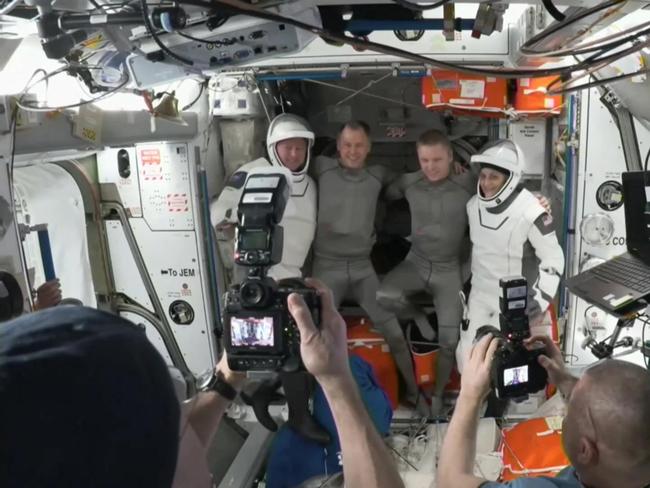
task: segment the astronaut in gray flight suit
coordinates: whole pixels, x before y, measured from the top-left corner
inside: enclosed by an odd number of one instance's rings
[[[397,318],[377,304],[376,294],[379,286],[379,280],[370,259],[370,254],[375,241],[374,227],[378,198],[385,185],[397,177],[396,173],[383,166],[366,166],[366,159],[371,147],[368,124],[355,121],[344,125],[337,138],[338,159],[320,156],[314,160],[312,173],[318,184],[318,208],[316,236],[314,242],[313,276],[321,280],[332,290],[337,308],[344,298],[351,298],[361,306],[370,318],[374,326],[386,339],[407,389],[407,400],[415,404],[418,398],[418,393],[409,349]]]
[[[409,203],[411,215],[411,249],[404,261],[386,275],[377,294],[379,304],[405,318],[414,318],[421,331],[425,331],[428,324],[425,314],[408,300],[414,293],[425,290],[432,294],[438,322],[438,337],[439,349],[432,412],[438,414],[442,405],[442,396],[453,367],[455,349],[458,342],[462,310],[459,295],[462,285],[461,267],[463,254],[468,245],[468,220],[465,209],[467,203],[475,193],[477,180],[475,174],[469,173],[453,174],[453,151],[448,139],[442,132],[431,130],[422,134],[417,141],[417,149],[420,171],[403,175],[388,187],[385,194],[387,199],[397,199],[405,197]]]

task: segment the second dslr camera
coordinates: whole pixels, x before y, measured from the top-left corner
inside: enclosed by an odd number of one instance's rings
[[[248,177],[238,207],[239,223],[237,227],[235,241],[235,263],[247,268],[247,277],[239,284],[233,285],[225,295],[224,320],[225,346],[228,356],[228,366],[235,371],[297,370],[301,366],[300,355],[300,340],[297,327],[287,307],[287,299],[290,293],[296,292],[302,295],[310,310],[316,327],[320,326],[320,299],[315,290],[307,287],[300,279],[282,280],[278,283],[267,275],[268,268],[281,261],[283,242],[283,229],[280,224],[290,193],[286,175],[275,172],[270,174],[252,174]]]
[[[501,296],[499,300],[500,310],[499,320],[501,331],[491,326],[480,327],[477,332],[476,341],[489,332],[502,340],[495,353],[491,373],[492,384],[498,398],[523,398],[544,388],[547,383],[547,372],[538,362],[538,357],[546,352],[544,348],[528,350],[525,346],[523,341],[531,336],[527,312],[528,288],[527,281],[522,277],[508,277],[500,280]]]

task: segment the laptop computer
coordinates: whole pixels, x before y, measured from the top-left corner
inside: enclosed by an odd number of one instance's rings
[[[622,177],[626,232],[627,252],[568,279],[566,283],[571,292],[588,302],[614,315],[622,316],[645,307],[647,303],[643,298],[650,295],[650,171],[623,172]]]

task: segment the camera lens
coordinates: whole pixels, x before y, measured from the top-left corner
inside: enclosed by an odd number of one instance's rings
[[[246,306],[254,306],[263,304],[265,300],[266,294],[265,289],[261,282],[248,282],[241,284],[240,293],[242,302]]]

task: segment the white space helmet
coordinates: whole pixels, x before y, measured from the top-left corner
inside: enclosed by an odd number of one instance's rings
[[[280,114],[271,121],[268,129],[266,141],[268,154],[271,164],[275,166],[283,166],[283,165],[276,151],[276,144],[280,141],[293,138],[302,138],[307,139],[307,152],[304,166],[298,171],[293,173],[294,177],[303,175],[307,173],[310,161],[311,151],[315,137],[306,120],[299,116],[292,114]]]
[[[508,171],[509,175],[501,190],[489,199],[484,198],[480,186],[480,182],[477,186],[477,192],[479,200],[483,202],[485,206],[494,207],[500,204],[508,198],[516,188],[521,179],[525,162],[523,154],[520,148],[513,142],[506,139],[502,139],[490,144],[479,153],[471,157],[471,164],[479,165],[483,163]]]

